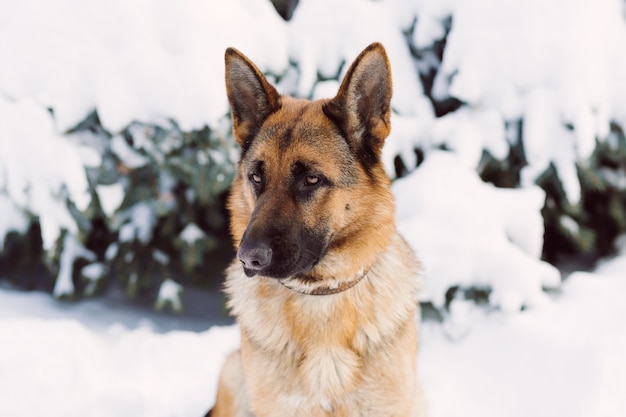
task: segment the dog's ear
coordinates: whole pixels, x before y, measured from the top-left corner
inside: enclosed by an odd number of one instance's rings
[[[280,95],[276,90],[266,79],[260,71],[245,55],[233,48],[228,48],[225,53],[225,74],[227,94],[230,103],[233,122],[233,127],[235,139],[242,148],[242,152],[246,151],[265,120],[269,115],[280,108]]]
[[[384,48],[380,43],[372,43],[354,61],[345,76],[336,97],[326,103],[323,108],[325,114],[338,125],[354,152],[364,159],[365,164],[373,164],[378,162],[384,141],[390,131],[390,103],[392,92],[391,74],[389,61]]]

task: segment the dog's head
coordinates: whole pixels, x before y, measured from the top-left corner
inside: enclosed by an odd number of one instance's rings
[[[308,101],[280,95],[250,60],[235,49],[229,48],[225,54],[227,91],[232,113],[234,136],[241,148],[241,157],[229,201],[232,234],[238,250],[237,255],[246,274],[277,278],[300,277],[316,281],[328,278],[349,278],[368,268],[388,244],[395,229],[392,197],[388,179],[381,164],[381,149],[390,129],[390,102],[392,89],[389,63],[383,46],[375,42],[361,53],[348,70],[336,96],[331,99]]]

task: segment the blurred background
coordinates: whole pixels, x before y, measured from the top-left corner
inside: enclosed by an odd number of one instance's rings
[[[149,299],[163,307],[172,300],[158,300],[160,288],[168,296],[189,285],[216,288],[222,280],[221,271],[232,256],[224,204],[238,154],[232,137],[223,76],[223,51],[233,45],[249,56],[284,93],[312,98],[333,96],[348,64],[370,41],[382,41],[390,54],[394,75],[393,132],[385,148],[388,173],[395,179],[411,173],[434,152],[446,151],[470,174],[495,187],[528,190],[539,186],[543,193],[509,222],[524,222],[540,213],[542,230],[524,230],[519,240],[529,240],[527,254],[560,266],[563,259],[588,269],[598,258],[614,253],[617,236],[626,229],[626,151],[623,128],[626,118],[626,69],[623,2],[614,1],[561,3],[476,1],[468,2],[414,0],[315,2],[248,0],[229,2],[193,1],[88,2],[32,1],[0,3],[0,210],[0,280],[21,289],[48,291],[58,298],[77,299],[102,295],[115,286],[132,297]],[[456,235],[476,227],[466,206],[491,213],[496,202],[459,198],[459,205],[446,204],[450,224],[458,214],[462,224],[444,225],[434,235],[409,227],[404,232],[421,253],[456,226]],[[432,173],[432,183],[408,187],[411,197],[431,186],[435,193],[453,193],[458,180]],[[403,217],[424,217],[411,201],[400,195]],[[452,238],[436,251],[461,250]],[[458,280],[478,281],[468,270]],[[512,225],[502,225],[510,241]],[[419,200],[416,205],[437,205]]]
[[[571,307],[556,316],[555,328],[575,327],[585,318],[610,325],[592,349],[583,341],[589,334],[581,330],[575,342],[593,350],[593,361],[565,355],[546,384],[565,386],[551,408],[519,408],[510,414],[506,404],[479,415],[623,415],[625,403],[597,387],[626,387],[626,381],[615,372],[606,380],[602,369],[625,369],[624,360],[599,364],[597,357],[617,357],[617,346],[626,347],[624,331],[616,333],[612,323],[626,313],[618,301],[626,287],[626,2],[619,0],[231,0],[139,0],[131,2],[118,0],[0,0],[0,317],[30,317],[31,306],[37,317],[71,306],[78,319],[136,307],[134,314],[170,321],[160,329],[207,329],[213,324],[230,323],[219,291],[225,266],[234,258],[224,203],[240,151],[233,140],[224,83],[224,49],[232,45],[251,58],[282,93],[314,99],[333,96],[348,65],[371,41],[383,42],[391,60],[394,86],[392,129],[383,154],[397,200],[399,228],[424,262],[425,283],[421,296],[426,333],[434,340],[426,352],[443,351],[468,335],[485,314],[513,314],[527,329],[542,328],[554,305],[585,306],[588,315],[571,319]],[[100,415],[192,415],[211,403],[213,394],[191,401],[194,411],[165,413],[163,406],[146,411],[136,404]],[[572,388],[565,364],[573,358],[589,364],[585,388]],[[460,415],[444,399],[450,390],[434,390],[434,415]],[[579,390],[595,395],[562,407],[562,398]],[[204,374],[204,390],[214,390],[217,364]],[[425,370],[436,386],[463,379],[451,372],[446,381]],[[59,415],[77,415],[57,403]],[[593,314],[615,304],[606,317]],[[485,406],[476,392],[464,395]],[[236,335],[229,333],[227,346],[236,346]],[[446,357],[435,356],[430,364],[446,363]],[[96,300],[97,310],[80,309]],[[24,291],[37,293],[36,301],[25,297]],[[479,370],[474,368],[463,375],[472,379]],[[215,346],[213,335],[202,342]],[[546,353],[537,345],[535,358]],[[480,341],[498,337],[488,332]],[[34,415],[22,410],[9,415]],[[513,331],[521,344],[528,340]]]

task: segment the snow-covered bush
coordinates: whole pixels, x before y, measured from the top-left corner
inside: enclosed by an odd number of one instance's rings
[[[219,245],[229,246],[222,198],[231,181],[236,150],[231,136],[223,76],[223,51],[232,44],[253,53],[273,44],[275,48],[256,61],[266,69],[279,73],[288,66],[284,24],[269,2],[262,0],[216,4],[188,1],[176,3],[153,1],[138,3],[66,0],[12,2],[0,0],[0,195],[0,250],[6,239],[10,246],[0,253],[0,278],[7,278],[23,288],[48,288],[58,297],[77,297],[94,294],[119,282],[128,294],[170,295],[156,305],[179,310],[173,277],[187,282],[190,276],[199,279],[198,268],[212,262],[209,253]],[[37,274],[34,279],[14,265],[45,262],[51,274]],[[39,243],[30,236],[40,231]],[[232,26],[234,20],[244,29]]]
[[[167,281],[173,272],[182,271],[191,275],[201,266],[218,243],[218,238],[227,236],[223,197],[233,176],[234,159],[237,155],[227,130],[219,133],[207,128],[189,132],[182,132],[175,123],[152,125],[134,122],[118,135],[108,135],[97,126],[83,124],[75,135],[92,142],[99,142],[103,150],[100,165],[86,169],[94,195],[93,206],[85,214],[86,226],[83,231],[88,245],[108,267],[106,275],[121,277],[129,294],[135,294],[145,290],[154,291],[155,282]],[[97,118],[91,118],[93,124]]]
[[[230,137],[228,109],[223,82],[223,50],[233,45],[249,56],[286,93],[313,98],[333,95],[348,64],[370,41],[384,42],[391,60],[394,82],[392,133],[383,152],[389,174],[397,179],[398,225],[423,259],[427,282],[422,299],[442,309],[451,298],[478,291],[493,305],[512,310],[541,302],[543,288],[559,285],[558,271],[544,261],[557,262],[564,253],[600,256],[613,250],[615,238],[626,229],[626,63],[626,27],[622,3],[612,0],[587,1],[409,0],[243,0],[215,3],[146,1],[142,2],[60,0],[15,2],[0,0],[0,247],[8,235],[14,248],[17,235],[41,233],[42,251],[25,251],[49,260],[56,296],[92,294],[120,279],[129,294],[147,291],[158,298],[159,288],[170,297],[157,305],[177,306],[173,271],[190,277],[203,263],[212,262],[211,249],[227,247],[229,241],[217,232],[224,229],[223,195],[230,181],[237,152]],[[0,275],[14,261],[0,254]]]
[[[41,226],[42,245],[55,278],[53,292],[58,297],[70,297],[95,294],[98,290],[108,287],[114,278],[119,278],[128,294],[150,291],[155,294],[161,282],[167,281],[173,273],[180,271],[193,274],[217,245],[218,237],[227,236],[222,196],[232,180],[234,160],[237,154],[228,132],[218,133],[208,128],[189,132],[182,132],[175,123],[157,125],[134,122],[118,134],[112,135],[104,130],[94,113],[65,136],[56,134],[51,126],[53,122],[50,113],[31,104],[10,107],[2,136],[11,140],[0,141],[2,148],[0,163],[6,173],[0,202],[3,214],[1,243],[10,231],[25,234],[30,220]],[[90,266],[78,278],[76,269],[90,262]],[[23,286],[18,278],[15,283]]]
[[[460,2],[421,2],[417,8],[418,17],[412,34],[412,45],[418,57],[436,57],[442,62],[438,65],[426,64],[419,67],[423,78],[432,76],[432,88],[428,94],[436,110],[439,103],[458,102],[458,109],[432,121],[422,134],[413,137],[417,148],[426,153],[435,146],[453,150],[486,180],[505,187],[527,187],[538,183],[548,195],[542,212],[545,225],[544,258],[555,263],[565,254],[601,256],[613,251],[615,237],[626,229],[626,155],[623,144],[623,128],[626,122],[626,60],[617,52],[626,46],[626,29],[622,4],[609,1],[591,3],[581,0],[570,2],[546,2],[536,1],[505,3],[494,0],[471,0]]]
[[[427,272],[427,285],[420,297],[440,309],[446,306],[450,289],[458,288],[488,290],[491,303],[507,311],[514,311],[543,302],[542,288],[557,288],[561,280],[558,270],[550,264],[539,261],[542,249],[543,223],[540,211],[546,198],[544,192],[536,186],[520,189],[503,189],[483,182],[473,170],[465,166],[457,155],[449,152],[437,151],[431,154],[412,175],[396,181],[394,188],[399,208],[398,217],[400,229],[414,231],[407,236],[409,242],[418,252]]]
[[[626,122],[626,60],[616,52],[626,47],[626,28],[622,7],[618,2],[557,1],[501,2],[496,0],[367,2],[347,0],[333,3],[306,1],[299,5],[287,29],[294,40],[290,54],[299,64],[300,77],[294,92],[315,97],[332,94],[350,57],[372,38],[383,41],[388,46],[394,78],[392,133],[384,151],[390,175],[401,177],[415,170],[415,174],[396,183],[400,228],[423,259],[427,282],[423,298],[439,307],[462,292],[487,294],[490,303],[512,311],[541,301],[542,289],[559,285],[558,271],[540,259],[556,262],[565,254],[602,256],[613,251],[615,237],[626,229],[626,166],[622,128]],[[520,191],[490,189],[478,181],[478,177],[499,187],[515,188]],[[515,194],[513,206],[506,201]],[[514,206],[515,212],[501,219]]]

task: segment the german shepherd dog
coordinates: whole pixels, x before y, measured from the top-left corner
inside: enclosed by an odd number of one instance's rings
[[[381,162],[381,150],[390,130],[390,102],[392,91],[389,61],[382,45],[375,43],[366,48],[351,65],[335,98],[313,101],[281,96],[249,59],[233,48],[226,49],[225,60],[227,94],[231,105],[234,136],[241,149],[241,157],[228,203],[237,258],[227,271],[226,289],[229,307],[240,323],[241,350],[228,357],[221,374],[213,417],[323,417],[422,417],[423,400],[416,381],[416,299],[419,264],[410,248],[397,231],[394,220],[394,203],[389,181]]]

